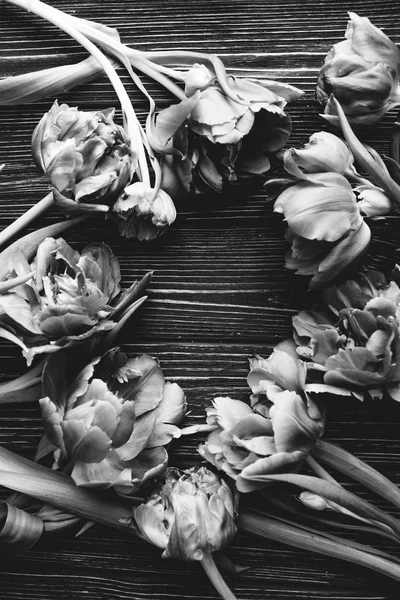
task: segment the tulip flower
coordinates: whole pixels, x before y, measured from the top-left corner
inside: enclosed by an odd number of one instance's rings
[[[293,319],[295,341],[298,345],[297,352],[317,365],[317,372],[322,376],[325,383],[349,390],[353,395],[361,399],[366,393],[379,399],[385,393],[395,400],[399,400],[400,378],[400,371],[398,367],[398,358],[400,351],[399,311],[400,291],[396,282],[387,283],[381,274],[370,271],[358,281],[350,280],[339,286],[331,286],[324,291],[325,300],[334,314],[319,315],[311,311],[303,311]]]
[[[334,124],[338,124],[336,107],[332,101],[331,93],[337,98],[350,122],[355,125],[369,125],[378,122],[384,115],[388,111],[400,104],[399,76],[400,70],[400,50],[380,29],[376,27],[365,17],[361,17],[350,11],[350,18],[345,35],[346,40],[335,44],[329,52],[319,73],[317,88],[317,97],[324,106],[325,117]]]
[[[301,275],[311,276],[310,288],[320,287],[335,278],[340,272],[354,263],[366,250],[369,244],[371,232],[361,215],[351,186],[344,176],[337,173],[318,173],[285,189],[278,197],[274,205],[275,212],[282,213],[288,225],[288,238],[291,243],[291,250],[287,256],[286,267],[294,270]]]
[[[88,365],[70,382],[68,364],[63,353],[49,358],[44,370],[43,391],[46,395],[39,401],[47,440],[57,449],[56,456],[59,465],[69,462],[72,477],[78,486],[99,489],[111,488],[119,494],[128,496],[136,492],[145,481],[162,475],[167,465],[168,456],[164,446],[181,435],[178,425],[184,417],[186,406],[184,393],[178,385],[165,382],[161,368],[155,360],[145,355],[130,360],[115,347],[102,357],[95,359]]]
[[[304,178],[304,173],[308,174],[329,172],[338,173],[350,179],[355,179],[359,177],[354,167],[354,159],[351,151],[346,143],[339,137],[329,132],[321,131],[311,135],[308,142],[301,149],[291,148],[285,151],[283,156],[284,166],[287,172],[296,177],[302,179]]]
[[[185,91],[188,98],[180,102],[182,112],[187,111],[185,123],[177,129],[173,137],[171,146],[176,152],[172,161],[167,167],[180,182],[184,189],[197,193],[210,192],[221,192],[224,185],[264,173],[270,169],[269,157],[282,148],[287,141],[291,128],[290,120],[284,109],[287,103],[298,98],[302,92],[294,87],[267,80],[259,81],[228,76],[221,80],[203,64],[194,64],[185,74]],[[165,121],[170,109],[161,110],[156,122],[155,133]]]
[[[268,474],[298,471],[324,430],[325,416],[319,402],[313,399],[313,393],[338,393],[338,390],[323,385],[306,387],[306,366],[300,359],[283,350],[275,349],[269,359],[256,358],[252,361],[248,382],[252,390],[251,406],[241,401],[228,398],[215,398],[212,407],[207,409],[207,425],[195,427],[196,431],[206,431],[210,432],[204,444],[198,450],[203,457],[234,480],[239,491],[248,492],[263,486],[268,480]]]
[[[136,238],[140,240],[149,240],[153,239],[162,233],[175,221],[176,215],[176,209],[171,197],[162,189],[159,189],[155,198],[152,188],[141,182],[136,182],[125,188],[123,193],[114,205],[113,210],[117,215],[119,229],[121,234],[128,238]]]
[[[381,188],[374,186],[368,186],[362,185],[356,187],[354,191],[358,194],[358,206],[361,213],[366,216],[370,217],[387,215],[393,210],[392,203],[388,196]]]
[[[16,252],[9,260],[8,268],[19,276],[33,271],[34,278],[0,295],[0,336],[19,345],[29,365],[36,355],[56,352],[61,349],[74,345],[84,344],[91,338],[94,343],[99,336],[114,335],[134,310],[144,301],[145,297],[139,297],[148,282],[149,274],[139,284],[135,282],[130,288],[121,292],[120,282],[121,278],[119,262],[107,245],[94,243],[85,247],[81,253],[74,250],[61,238],[46,238],[38,245],[35,258],[29,263],[23,252]]]
[[[200,561],[203,567],[221,596],[227,600],[235,598],[217,571],[212,558],[212,553],[228,545],[236,532],[234,521],[234,505],[231,491],[226,483],[205,467],[201,467],[182,471],[172,468],[167,469],[164,482],[160,490],[152,495],[149,500],[134,509],[134,515],[138,534],[147,541],[162,549],[164,558],[175,558],[187,561]]]
[[[83,211],[107,211],[111,203],[116,200],[131,178],[135,164],[131,154],[126,134],[123,128],[115,124],[113,120],[114,110],[91,112],[80,111],[65,104],[59,106],[56,100],[48,113],[43,116],[32,135],[32,152],[35,162],[48,176],[52,186],[55,202],[68,213]],[[105,200],[107,204],[99,205],[99,200]]]

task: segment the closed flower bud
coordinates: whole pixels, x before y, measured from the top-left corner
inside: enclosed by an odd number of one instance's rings
[[[392,202],[388,196],[381,188],[363,185],[356,188],[354,191],[358,193],[358,206],[361,213],[369,217],[386,215],[392,211]]]
[[[353,160],[353,156],[349,148],[345,142],[335,135],[328,132],[321,131],[311,135],[309,142],[304,145],[302,149],[291,148],[285,152],[283,157],[285,169],[291,174],[295,176],[301,175],[298,170],[308,174],[312,173],[333,172],[339,173],[346,176],[349,173],[354,173]]]
[[[44,115],[33,133],[32,142],[32,151],[35,162],[49,177],[53,189],[54,199],[64,212],[69,213],[83,210],[87,211],[106,210],[118,197],[130,180],[135,167],[129,144],[124,129],[113,122],[114,109],[92,112],[80,111],[65,104],[59,106],[56,100],[48,113]]]
[[[115,204],[113,210],[118,214],[118,223],[121,234],[128,238],[136,238],[140,240],[149,240],[153,239],[165,231],[176,219],[176,209],[172,199],[164,190],[160,189],[155,194],[153,189],[149,186],[142,182],[136,182],[125,188],[124,192]]]
[[[399,80],[400,62],[400,50],[380,29],[376,27],[365,17],[360,17],[356,14],[351,12],[345,36],[346,40],[335,44],[328,54],[318,76],[317,95],[318,99],[325,105],[324,112],[327,119],[336,124],[338,120],[335,106],[330,97],[332,93],[340,103],[349,121],[353,124],[365,125],[378,122],[387,111],[400,104]]]
[[[193,560],[202,561],[205,555],[209,555],[229,544],[235,533],[233,498],[229,487],[213,473],[204,467],[181,471],[171,468],[167,469],[165,481],[159,492],[154,495],[145,503],[134,509],[134,514],[139,535],[149,542],[164,550],[162,556],[181,559],[187,561]]]

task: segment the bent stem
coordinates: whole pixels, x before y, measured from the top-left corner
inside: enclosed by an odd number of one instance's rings
[[[7,241],[28,225],[54,204],[54,200],[53,193],[51,192],[43,198],[12,223],[0,232],[0,246],[4,245]]]
[[[6,0],[9,2],[16,5],[45,19],[66,33],[80,44],[99,62],[114,88],[120,102],[124,118],[125,126],[132,145],[135,144],[133,148],[137,154],[140,175],[143,182],[150,185],[150,176],[143,144],[141,142],[141,129],[132,104],[122,82],[109,59],[83,34],[77,29],[72,19],[64,13],[38,0]]]
[[[218,569],[215,564],[214,560],[211,554],[204,554],[201,564],[205,572],[213,585],[215,589],[224,600],[236,600],[236,596],[232,592],[221,575]]]
[[[396,563],[396,559],[391,560],[378,555],[370,548],[361,544],[351,545],[339,538],[327,537],[304,529],[295,525],[282,522],[252,510],[242,510],[237,520],[238,527],[243,531],[298,548],[307,550],[327,556],[344,560],[376,571],[400,582],[400,565]]]
[[[41,375],[45,361],[43,360],[25,374],[11,381],[1,384],[0,385],[0,404],[30,402],[39,400],[41,396]]]
[[[373,179],[376,184],[381,187],[396,204],[399,209],[400,205],[400,187],[390,176],[386,169],[382,167],[360,141],[354,133],[350,125],[340,104],[333,95],[333,100],[335,104],[341,128],[346,141],[350,148],[356,160],[359,164]]]
[[[313,451],[313,455],[326,464],[347,476],[361,483],[366,487],[391,503],[398,508],[400,508],[400,489],[391,481],[369,465],[357,458],[351,453],[340,447],[328,442],[319,440],[316,445]]]

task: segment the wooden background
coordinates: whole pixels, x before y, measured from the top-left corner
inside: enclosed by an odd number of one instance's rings
[[[261,184],[250,193],[227,193],[222,198],[190,197],[182,203],[176,224],[160,240],[146,244],[119,238],[113,228],[98,217],[64,236],[78,250],[89,241],[106,241],[120,260],[126,286],[152,268],[155,272],[149,299],[130,323],[120,341],[131,355],[147,352],[159,358],[166,377],[184,387],[192,413],[188,423],[201,419],[210,399],[221,394],[244,400],[250,395],[246,383],[249,356],[256,352],[267,356],[275,344],[291,334],[291,315],[310,302],[304,281],[283,270],[284,244],[282,219],[273,214]],[[56,0],[53,5],[71,13],[117,27],[124,42],[148,50],[176,49],[215,52],[224,60],[231,74],[274,78],[301,87],[306,95],[288,109],[293,119],[292,145],[302,145],[313,132],[326,128],[314,98],[317,72],[329,48],[344,37],[348,9],[370,18],[375,25],[382,27],[395,43],[400,43],[400,5],[398,1],[264,0],[125,0]],[[0,597],[4,600],[73,600],[83,598],[101,600],[132,600],[188,598],[200,600],[217,598],[199,565],[160,560],[159,549],[98,526],[77,540],[67,536],[40,542],[34,549],[17,556],[5,556],[0,558]],[[227,555],[248,569],[230,583],[239,599],[302,600],[398,600],[400,584],[350,564],[238,534]],[[0,162],[7,164],[0,176],[0,225],[1,229],[47,193],[48,183],[32,162],[29,139],[34,126],[53,101],[49,98],[33,105],[0,108]],[[330,408],[326,438],[348,448],[400,484],[399,405],[392,403],[363,404],[341,397]],[[73,63],[86,55],[75,42],[46,22],[4,2],[0,3],[0,76],[8,76],[57,64]],[[38,409],[28,405],[0,406],[0,444],[31,458],[42,433]],[[388,270],[395,259],[400,237],[398,216],[372,221],[373,238],[367,263]],[[83,109],[100,109],[117,104],[114,93],[106,78],[59,96],[59,100]],[[16,348],[0,341],[0,369],[4,381],[19,375],[26,367]],[[397,114],[391,113],[365,137],[379,151],[387,154],[391,127]],[[189,465],[196,460],[196,442],[184,441],[174,447],[170,462]],[[120,69],[140,118],[145,116],[146,104]],[[157,85],[144,79],[161,109],[172,99]],[[54,210],[36,222],[35,228],[54,222],[60,217]],[[373,540],[383,549],[390,545]]]

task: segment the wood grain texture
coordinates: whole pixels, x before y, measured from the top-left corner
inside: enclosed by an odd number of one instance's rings
[[[261,183],[249,190],[228,190],[221,198],[190,197],[179,208],[179,220],[163,238],[147,244],[121,239],[111,225],[98,217],[67,234],[66,239],[79,250],[87,241],[106,241],[120,260],[125,286],[149,270],[155,271],[147,302],[131,321],[120,340],[124,350],[133,355],[145,352],[158,357],[167,379],[177,382],[185,389],[191,409],[188,423],[199,423],[211,398],[228,395],[245,401],[250,394],[246,382],[249,357],[256,353],[267,356],[277,342],[290,335],[292,315],[314,299],[306,290],[305,282],[282,269],[286,247],[282,220],[272,212]],[[317,71],[330,47],[343,38],[349,9],[368,18],[400,44],[400,5],[398,0],[331,1],[325,0],[157,0],[147,1],[89,0],[77,1],[54,0],[53,5],[73,14],[117,27],[124,42],[145,50],[183,49],[218,53],[231,74],[277,79],[300,87],[306,94],[288,110],[293,120],[292,145],[302,145],[315,130],[325,129],[314,94]],[[0,558],[0,597],[4,600],[133,600],[212,599],[217,597],[198,565],[161,560],[159,551],[143,542],[97,526],[78,539],[68,536],[48,538],[23,555]],[[234,562],[249,568],[230,583],[238,598],[250,600],[398,600],[400,584],[338,560],[331,560],[239,533],[227,553]],[[54,99],[48,98],[29,106],[0,107],[0,162],[6,165],[0,176],[0,229],[6,226],[48,192],[48,183],[32,162],[30,144],[32,130]],[[392,403],[365,403],[342,398],[330,402],[327,438],[348,448],[400,484],[400,405]],[[2,2],[0,25],[0,76],[14,75],[49,66],[76,62],[87,55],[73,40],[35,16]],[[0,406],[0,444],[32,458],[43,429],[36,405]],[[387,270],[396,259],[400,238],[399,216],[372,221],[373,240],[365,263]],[[58,100],[83,109],[98,109],[117,105],[114,93],[106,78],[62,94]],[[5,382],[23,372],[26,367],[16,348],[5,342],[0,342],[0,371]],[[397,114],[390,112],[379,126],[362,134],[379,152],[388,153],[390,131]],[[197,460],[196,440],[184,440],[176,444],[171,453],[174,464],[188,465]],[[145,100],[119,68],[141,120],[145,118],[147,107]],[[173,100],[161,87],[143,78],[160,109]],[[53,210],[34,223],[36,228],[56,221],[60,216]],[[373,540],[380,548],[399,553],[389,542]],[[365,493],[346,481],[349,488]]]

